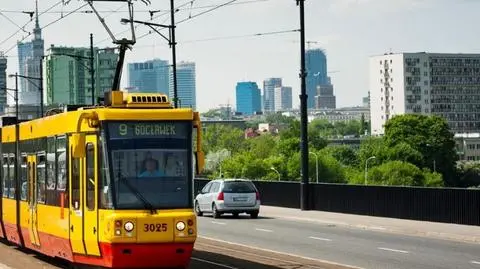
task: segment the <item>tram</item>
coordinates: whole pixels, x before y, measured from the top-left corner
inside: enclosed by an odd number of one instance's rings
[[[64,109],[41,118],[23,122],[4,120],[1,129],[1,168],[0,236],[10,242],[46,255],[67,260],[73,265],[89,265],[108,268],[184,268],[188,266],[197,234],[197,225],[193,207],[193,188],[194,176],[202,170],[204,165],[204,155],[201,148],[201,126],[199,114],[189,108],[173,108],[167,97],[161,94],[131,93],[112,91],[106,94],[104,104],[95,106]]]

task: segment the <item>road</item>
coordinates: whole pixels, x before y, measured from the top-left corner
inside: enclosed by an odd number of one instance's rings
[[[307,259],[265,251],[253,249],[249,247],[245,247],[199,238],[196,242],[190,265],[187,269],[294,269],[354,269],[350,267],[341,266],[318,260]],[[33,268],[52,269],[67,268],[67,264],[61,261],[48,258],[29,251],[23,251],[13,246],[9,246],[3,242],[0,245],[0,269],[14,269]]]
[[[247,216],[236,219],[228,216],[218,219],[214,219],[207,215],[199,218],[199,229],[201,237],[220,240],[254,247],[261,249],[287,253],[365,268],[389,268],[393,269],[414,268],[419,269],[436,268],[445,268],[480,269],[480,245],[421,237],[405,236],[403,235],[349,228],[332,225],[298,221],[276,218],[265,218],[251,219]]]

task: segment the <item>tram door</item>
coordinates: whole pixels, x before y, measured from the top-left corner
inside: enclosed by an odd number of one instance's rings
[[[28,195],[29,201],[29,231],[29,235],[31,243],[35,246],[40,246],[40,242],[38,232],[38,215],[37,206],[39,187],[37,181],[37,155],[28,155],[27,158],[27,163],[29,191]]]
[[[69,182],[70,202],[69,200],[70,208],[69,212],[70,222],[70,241],[73,253],[80,254],[86,254],[85,246],[83,239],[83,202],[83,196],[81,195],[83,191],[83,184],[81,184],[81,179],[82,165],[83,159],[77,158],[73,158],[72,152],[74,147],[72,140],[69,139],[69,149],[70,147],[69,156]]]
[[[86,137],[86,152],[85,156],[82,176],[83,187],[84,211],[84,217],[83,221],[84,229],[84,240],[87,254],[91,256],[100,256],[100,251],[98,241],[98,188],[97,184],[98,180],[98,168],[97,139],[97,135],[90,135]]]

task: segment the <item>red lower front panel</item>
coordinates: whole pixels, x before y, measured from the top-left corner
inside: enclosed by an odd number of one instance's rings
[[[102,254],[102,258],[96,258],[84,256],[74,255],[75,262],[79,263],[99,265],[110,268],[160,268],[183,267],[187,267],[191,258],[193,247],[193,243],[186,244],[172,243],[138,244],[112,244],[100,243],[100,250]]]

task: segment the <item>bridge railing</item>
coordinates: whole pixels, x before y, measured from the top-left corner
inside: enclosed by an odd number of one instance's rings
[[[375,186],[317,183],[310,183],[309,188],[309,203],[312,210],[382,217],[460,224],[480,226],[480,189],[434,188],[389,186]],[[293,208],[300,208],[300,186],[299,182],[265,181],[254,181],[261,194],[262,204],[266,205]],[[195,194],[209,181],[206,179],[195,179]]]

